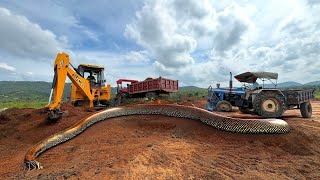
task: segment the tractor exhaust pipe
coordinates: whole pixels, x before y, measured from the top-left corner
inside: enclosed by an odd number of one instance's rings
[[[230,93],[231,95],[233,85],[232,76],[232,72],[230,72],[230,78],[229,85]]]

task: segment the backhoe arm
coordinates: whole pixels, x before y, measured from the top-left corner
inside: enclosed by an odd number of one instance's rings
[[[84,78],[79,74],[70,68],[70,66],[69,55],[65,53],[58,53],[58,54],[55,61],[54,68],[54,76],[52,86],[52,88],[49,100],[49,114],[48,119],[51,120],[56,120],[60,118],[62,114],[61,110],[60,112],[60,107],[62,102],[62,98],[66,79],[67,75],[69,78],[76,87],[84,94],[85,94],[90,102],[90,107],[93,107],[93,102],[94,96],[91,94],[89,81]],[[51,104],[51,100],[52,94],[53,92],[53,101]]]

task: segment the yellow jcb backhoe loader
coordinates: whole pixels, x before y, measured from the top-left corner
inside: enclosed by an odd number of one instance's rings
[[[69,55],[65,53],[58,53],[55,61],[54,68],[54,76],[48,105],[49,109],[48,120],[55,121],[59,119],[63,114],[60,108],[62,101],[62,99],[66,78],[68,76],[72,83],[71,88],[71,92],[70,99],[71,103],[75,106],[86,106],[93,107],[97,109],[101,108],[106,107],[110,101],[111,89],[110,85],[105,85],[106,80],[104,78],[104,67],[100,66],[91,65],[85,64],[80,64],[77,69],[73,67],[69,60]],[[53,101],[51,104],[52,94],[53,96]]]

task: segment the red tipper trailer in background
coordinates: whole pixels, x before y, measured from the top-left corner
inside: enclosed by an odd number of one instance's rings
[[[170,93],[177,92],[178,90],[178,80],[172,80],[160,77],[156,79],[151,78],[147,78],[146,80],[140,82],[136,82],[129,85],[129,94],[133,94],[149,92],[154,91],[152,92],[161,93]]]
[[[165,78],[160,77],[155,79],[151,78],[147,78],[146,80],[138,82],[137,80],[121,79],[120,78],[117,82],[118,87],[117,88],[117,93],[116,97],[119,101],[120,100],[127,98],[143,97],[152,98],[156,98],[160,95],[165,95],[171,93],[178,92],[179,88],[179,85],[178,80],[173,80]],[[131,83],[124,87],[122,85],[122,83]]]

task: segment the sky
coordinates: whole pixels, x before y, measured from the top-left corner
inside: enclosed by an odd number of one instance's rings
[[[160,76],[179,80],[181,86],[193,85],[203,87],[218,83],[226,86],[229,79],[229,71],[235,75],[247,71],[266,71],[279,73],[279,82],[292,81],[303,83],[320,80],[320,0],[200,0],[93,0],[89,1],[37,0],[1,0],[0,5],[0,80],[19,81],[46,81],[51,82],[53,77],[53,65],[57,53],[64,52],[69,53],[71,63],[75,66],[86,63],[104,66],[106,82],[114,86],[117,79],[123,78],[143,80],[149,77],[156,78]]]

